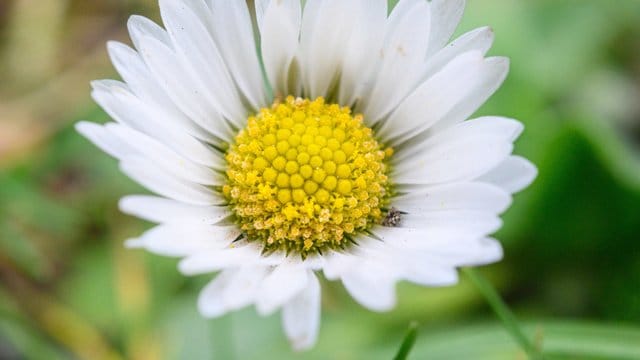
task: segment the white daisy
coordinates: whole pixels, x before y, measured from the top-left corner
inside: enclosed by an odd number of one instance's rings
[[[258,39],[254,38],[250,10],[242,0],[159,0],[164,29],[144,17],[132,16],[128,26],[135,49],[114,41],[107,46],[113,62],[124,81],[105,80],[93,82],[93,97],[116,122],[103,125],[80,122],[77,130],[120,161],[122,172],[160,196],[127,196],[119,204],[124,212],[161,224],[126,244],[162,255],[180,257],[179,270],[186,275],[220,272],[201,292],[197,307],[204,316],[215,317],[253,304],[263,316],[281,309],[284,329],[294,348],[303,350],[315,344],[320,320],[320,288],[316,271],[331,280],[340,280],[355,300],[373,311],[387,311],[395,305],[395,283],[404,280],[427,286],[451,285],[457,282],[457,267],[492,263],[503,257],[500,244],[488,236],[502,226],[498,216],[511,204],[511,194],[526,187],[536,175],[535,167],[523,158],[511,155],[513,143],[523,129],[519,122],[501,117],[484,117],[465,121],[500,85],[508,72],[508,59],[485,56],[494,39],[490,27],[473,30],[447,45],[462,15],[465,0],[401,0],[389,15],[386,0],[306,0],[255,0]]]

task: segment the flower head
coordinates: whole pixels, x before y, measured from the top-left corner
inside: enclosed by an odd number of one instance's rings
[[[466,120],[500,86],[509,68],[506,58],[484,57],[494,38],[490,28],[476,29],[447,44],[463,12],[464,0],[401,0],[389,14],[386,0],[307,0],[303,8],[299,0],[255,0],[255,8],[259,37],[254,39],[250,9],[242,0],[159,0],[165,29],[142,17],[132,16],[128,25],[135,50],[121,43],[109,43],[109,53],[124,82],[107,80],[93,82],[93,97],[116,122],[103,125],[80,122],[77,130],[120,161],[123,172],[159,196],[127,196],[119,204],[124,212],[161,224],[126,244],[162,255],[180,257],[179,270],[187,275],[220,272],[199,295],[200,313],[211,318],[253,304],[261,315],[281,309],[285,332],[296,349],[310,348],[316,341],[320,315],[320,289],[316,274],[320,270],[329,280],[341,280],[350,294],[365,307],[377,311],[391,310],[395,303],[395,282],[405,280],[431,287],[456,283],[457,267],[490,263],[502,258],[501,246],[488,236],[500,227],[498,215],[510,205],[511,194],[526,187],[536,175],[535,167],[523,158],[511,155],[513,143],[523,129],[518,121],[496,116]]]

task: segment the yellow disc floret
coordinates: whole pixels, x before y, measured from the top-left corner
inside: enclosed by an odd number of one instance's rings
[[[374,139],[372,130],[365,126],[361,115],[352,115],[349,108],[325,103],[323,98],[312,100],[288,98],[283,102],[277,102],[248,119],[247,127],[239,133],[226,155],[228,183],[222,188],[236,216],[237,222],[249,240],[262,242],[266,252],[280,250],[299,253],[303,256],[324,250],[344,248],[352,241],[353,235],[382,220],[389,192],[386,160],[392,153],[391,149],[385,149]]]

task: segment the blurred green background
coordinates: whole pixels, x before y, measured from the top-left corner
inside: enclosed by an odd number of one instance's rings
[[[118,171],[117,164],[76,133],[71,126],[79,119],[105,122],[108,116],[89,100],[89,80],[117,77],[107,58],[104,43],[109,39],[126,40],[126,18],[134,12],[158,20],[156,0],[0,0],[0,359],[391,359],[401,341],[408,322],[418,320],[421,329],[412,359],[525,359],[524,355],[502,329],[475,288],[464,279],[452,288],[427,289],[400,283],[397,308],[390,313],[374,314],[356,305],[338,283],[323,283],[323,316],[318,345],[308,353],[292,353],[282,333],[278,315],[261,319],[251,308],[211,321],[198,316],[195,297],[209,277],[184,278],[175,269],[176,261],[122,248],[123,239],[138,234],[151,225],[119,213],[116,202],[121,195],[143,191]],[[515,151],[538,164],[540,176],[530,188],[517,196],[497,237],[505,246],[505,261],[482,269],[523,322],[526,330],[552,359],[640,359],[640,59],[640,0],[470,0],[458,34],[484,24],[493,26],[497,39],[490,54],[511,57],[511,74],[504,85],[479,113],[513,116],[527,125]]]

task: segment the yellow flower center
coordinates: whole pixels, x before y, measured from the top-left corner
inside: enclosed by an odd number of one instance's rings
[[[236,221],[250,241],[263,242],[265,252],[280,250],[299,253],[303,256],[328,249],[345,248],[353,239],[353,235],[382,220],[389,192],[386,160],[392,153],[391,149],[383,149],[373,136],[373,131],[364,125],[362,115],[352,116],[350,108],[325,103],[323,97],[315,100],[295,99],[290,96],[283,102],[276,101],[270,108],[264,108],[255,116],[249,117],[247,127],[239,133],[226,155],[228,183],[222,188],[236,216]]]

